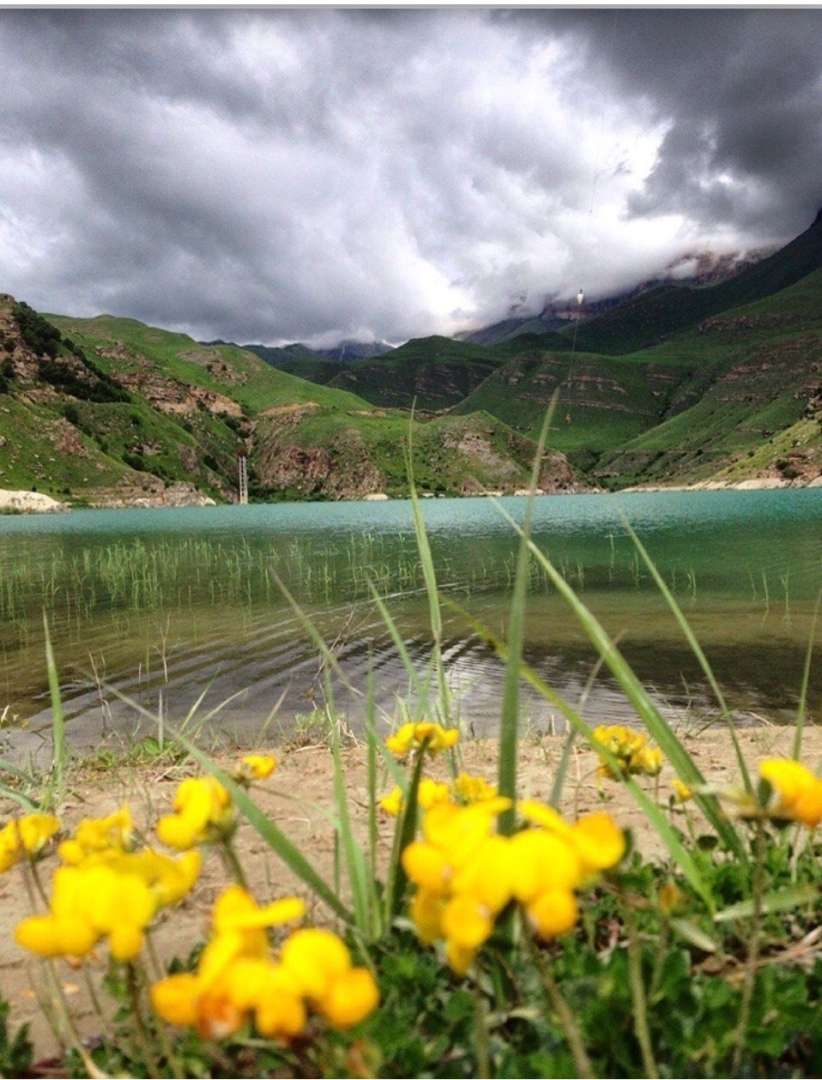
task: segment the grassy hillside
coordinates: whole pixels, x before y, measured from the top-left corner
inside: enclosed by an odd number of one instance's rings
[[[135,320],[105,316],[89,319],[41,314],[5,295],[0,301],[0,487],[37,490],[77,504],[110,505],[142,499],[154,502],[236,498],[238,453],[247,452],[257,416],[268,409],[314,402],[328,408],[369,410],[369,406],[352,395],[311,384],[275,369],[237,346],[203,346],[186,336],[147,326]]]
[[[491,349],[438,336],[410,341],[381,358],[353,361],[341,366],[329,386],[352,391],[373,404],[385,407],[410,408],[415,402],[418,409],[433,411],[454,407],[500,365],[501,358]]]
[[[513,492],[527,486],[537,445],[488,414],[477,412],[465,417],[445,416],[422,422],[397,411],[345,413],[317,408],[292,412],[290,424],[279,414],[265,418],[256,429],[252,486],[258,496],[285,498],[360,496],[376,491],[403,498],[410,492],[405,451],[411,439],[414,480],[421,493],[452,495],[494,491]],[[566,490],[574,487],[574,478],[563,457],[556,455],[547,458],[540,484],[547,490]]]
[[[115,505],[126,503],[237,499],[237,455],[247,455],[252,499],[361,497],[374,492],[408,493],[405,450],[412,423],[409,411],[378,409],[346,390],[315,384],[275,368],[237,345],[199,344],[189,337],[113,316],[83,319],[54,315],[45,318],[5,296],[0,309],[0,486],[37,489],[76,504]],[[413,422],[416,467],[421,491],[457,493],[517,489],[526,483],[535,445],[488,415]],[[427,360],[434,369],[443,353],[453,379],[475,381],[470,365],[485,362],[482,350],[441,341],[405,350],[418,370]],[[550,488],[571,486],[574,480],[563,457],[547,462],[543,479]]]
[[[681,385],[665,421],[602,456],[594,474],[619,479],[619,483],[695,481],[739,479],[763,473],[777,479],[811,478],[822,462],[819,398],[822,381],[822,270],[759,302],[724,311],[671,343],[639,353],[665,365],[680,360],[692,373]]]

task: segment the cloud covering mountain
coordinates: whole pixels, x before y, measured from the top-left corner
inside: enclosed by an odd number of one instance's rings
[[[814,9],[105,9],[0,10],[0,287],[40,309],[86,315],[109,311],[211,338],[271,343],[377,337],[396,342],[434,332],[450,334],[584,289],[590,299],[634,284],[686,251],[731,249],[785,242],[810,224],[822,200],[822,11]]]

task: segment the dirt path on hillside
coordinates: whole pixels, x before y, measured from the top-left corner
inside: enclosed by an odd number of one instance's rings
[[[272,748],[280,763],[271,777],[255,786],[255,799],[327,880],[331,880],[334,860],[333,830],[326,813],[333,808],[331,755],[325,746],[312,746],[282,751]],[[161,764],[97,769],[78,765],[70,775],[70,790],[60,814],[67,831],[83,817],[110,813],[127,800],[137,823],[148,830],[159,814],[168,811],[177,784],[184,776],[200,774],[191,762],[180,765]],[[32,990],[39,966],[12,941],[13,926],[29,911],[17,867],[0,877],[0,989],[11,1005],[11,1026],[29,1021],[39,1060],[53,1054],[57,1048]],[[607,809],[623,827],[631,829],[639,846],[651,857],[661,854],[658,841],[621,785],[596,777],[597,756],[588,749],[574,748],[561,807],[569,819],[596,808]],[[227,879],[215,854],[209,853],[194,893],[178,908],[164,916],[154,938],[162,958],[185,957],[207,928],[211,904]],[[236,839],[245,869],[260,901],[303,890],[249,825],[242,823]],[[523,796],[548,799],[564,741],[558,736],[542,736],[521,742],[518,766],[519,791]],[[735,755],[727,731],[710,729],[684,738],[685,744],[708,781],[723,788],[733,786],[739,779]],[[793,728],[755,727],[738,732],[749,768],[754,769],[760,757],[791,754]],[[368,794],[363,747],[357,745],[342,752],[351,810],[360,828],[364,828]],[[57,968],[80,1028],[86,1036],[99,1032],[100,1022],[89,1005],[82,974],[60,961]],[[471,740],[462,747],[463,768],[495,782],[497,763],[496,740]],[[805,735],[803,761],[815,769],[822,761],[822,728],[808,728]],[[671,792],[672,769],[666,766],[658,780],[646,780],[643,785],[666,806]],[[394,823],[386,815],[380,824],[380,838],[387,850]],[[105,948],[87,962],[99,977],[105,968]],[[309,917],[328,922],[327,911],[315,906]],[[16,812],[12,803],[0,806],[4,820]],[[44,868],[46,878],[55,862],[51,859]],[[230,769],[234,759],[220,761]],[[435,771],[444,776],[442,761]],[[386,778],[381,791],[391,786]]]

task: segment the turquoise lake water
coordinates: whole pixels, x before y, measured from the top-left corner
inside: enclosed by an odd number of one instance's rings
[[[363,715],[362,691],[370,668],[381,722],[388,726],[408,692],[409,678],[370,592],[369,581],[384,598],[414,665],[422,672],[432,651],[428,614],[409,501],[393,501],[75,512],[0,518],[0,707],[7,750],[37,749],[47,737],[49,718],[43,622],[45,610],[57,660],[70,739],[78,747],[93,746],[112,734],[131,739],[150,731],[158,714],[177,725],[189,715],[215,736],[252,742],[264,726],[274,735],[325,701],[326,687],[319,652],[281,590],[283,583],[329,645],[340,668],[331,686],[335,706],[355,729]],[[822,587],[822,490],[798,490],[637,493],[540,497],[533,504],[533,538],[613,635],[638,674],[673,718],[710,721],[717,713],[704,677],[625,529],[630,522],[693,626],[738,722],[791,722],[796,712],[815,606]],[[505,628],[518,538],[501,510],[521,521],[526,499],[424,499],[421,505],[442,594],[498,634]],[[633,719],[609,675],[591,676],[597,658],[574,617],[534,565],[526,621],[526,660],[574,706],[585,696],[584,713],[591,721]],[[460,613],[445,608],[445,661],[456,714],[478,733],[495,731],[499,710],[502,668]],[[542,730],[563,727],[554,707],[524,691],[524,722]],[[822,673],[814,662],[807,694],[810,720],[820,718]]]

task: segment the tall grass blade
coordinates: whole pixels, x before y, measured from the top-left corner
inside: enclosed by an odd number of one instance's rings
[[[507,653],[501,709],[498,772],[498,790],[500,795],[515,801],[517,792],[517,765],[518,745],[520,660],[523,646],[526,600],[530,563],[529,544],[533,506],[547,435],[556,404],[556,393],[543,421],[533,465],[529,491],[520,538],[510,609]],[[499,817],[499,831],[504,835],[510,835],[516,827],[516,815],[513,806]]]
[[[52,711],[52,731],[53,749],[52,770],[55,782],[57,804],[61,803],[65,793],[65,774],[67,759],[67,747],[64,717],[60,692],[59,678],[49,631],[47,614],[44,610],[43,617],[47,673]]]
[[[570,763],[571,754],[577,731],[574,727],[569,725],[568,735],[564,742],[560,761],[556,769],[549,798],[549,804],[557,810],[559,807],[565,780]],[[588,697],[602,666],[603,662],[601,656],[595,663],[587,680],[576,711],[581,715]]]
[[[450,726],[450,696],[446,681],[442,652],[442,621],[439,595],[433,559],[414,481],[412,465],[411,444],[411,435],[409,431],[409,445],[407,462],[412,513],[416,540],[429,607],[429,618],[433,642],[433,663],[438,688],[439,710],[442,721],[445,726]]]
[[[806,654],[797,713],[797,721],[794,735],[793,754],[794,759],[800,760],[805,719],[806,717],[807,693],[809,684],[812,658],[822,594],[817,597],[814,610],[808,646]]]
[[[367,862],[361,846],[356,842],[349,811],[340,749],[339,728],[333,721],[333,713],[329,713],[331,731],[331,749],[333,764],[333,779],[335,802],[337,814],[336,830],[339,835],[352,898],[354,923],[361,933],[368,936],[371,929],[371,913],[375,905],[374,886],[373,878],[369,881]]]
[[[410,693],[415,697],[417,713],[422,707],[423,702],[427,702],[428,694],[428,683],[422,683],[414,663],[409,653],[403,637],[388,610],[385,602],[378,592],[373,582],[369,581],[368,586],[381,617],[395,647],[409,679]]]
[[[805,883],[770,892],[759,898],[758,904],[760,912],[765,913],[791,909],[807,904],[814,905],[818,902],[819,888],[818,884]],[[725,922],[740,919],[748,919],[753,916],[757,905],[753,899],[749,898],[724,908],[713,916],[715,922]]]
[[[237,783],[192,742],[176,729],[168,728],[169,735],[175,739],[204,770],[214,776],[229,792],[236,807],[272,850],[301,881],[340,918],[350,925],[355,925],[354,915],[300,851],[270,819],[241,786]]]
[[[369,659],[367,675],[365,727],[366,733],[366,771],[368,854],[368,872],[372,883],[378,881],[377,870],[378,828],[377,811],[377,736],[375,722],[373,667]],[[375,923],[371,929],[375,937],[381,933],[382,925]],[[375,919],[378,914],[379,908],[375,913]]]
[[[724,814],[716,796],[699,790],[705,786],[705,780],[696,764],[649,696],[647,692],[597,619],[583,603],[546,556],[533,542],[529,540],[529,546],[547,575],[574,612],[583,628],[615,678],[639,717],[656,741],[681,780],[693,791],[695,800],[726,848],[732,851],[744,862],[748,862],[748,854],[737,832]],[[516,531],[520,531],[520,526],[501,507],[497,507]]]
[[[721,714],[729,731],[743,783],[748,793],[752,793],[753,787],[750,776],[731,716],[724,697],[706,657],[679,605],[654,564],[645,548],[628,522],[623,519],[626,529],[673,614],[702,669],[720,706]]]
[[[0,783],[0,797],[8,799],[16,803],[24,809],[26,813],[32,813],[38,811],[42,803],[38,804],[23,794],[4,784]],[[0,761],[0,768],[7,772],[13,772],[13,768]],[[31,778],[25,777],[28,781]]]

